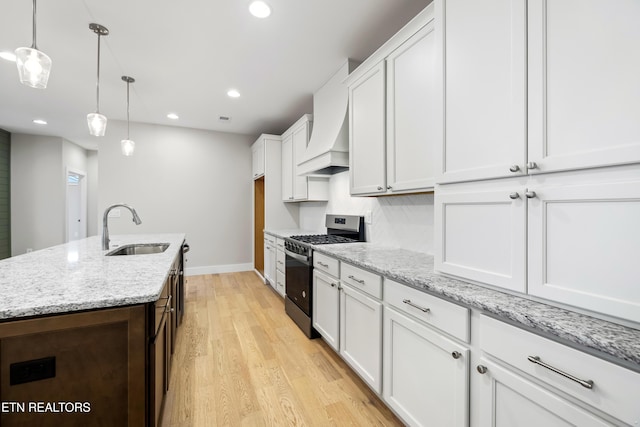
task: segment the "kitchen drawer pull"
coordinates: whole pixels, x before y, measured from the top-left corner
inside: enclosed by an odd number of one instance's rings
[[[429,313],[430,311],[430,309],[419,306],[415,304],[408,299],[404,299],[403,302],[404,303],[415,308],[420,310],[425,313]]]
[[[511,192],[513,193],[510,193],[509,198],[510,196],[510,199],[514,200],[519,198],[520,197],[519,193],[515,192]]]
[[[451,354],[454,359],[458,359],[462,356],[460,352],[456,351],[453,351]]]
[[[329,268],[329,265],[320,261],[318,261],[318,264],[323,267],[328,268]]]
[[[588,389],[592,389],[594,384],[593,380],[583,380],[578,378],[552,366],[542,361],[539,356],[528,356],[528,360],[533,363],[541,366],[569,379],[578,383],[584,387]]]
[[[478,373],[483,374],[485,374],[488,370],[488,368],[486,366],[482,365],[477,365],[476,370],[477,368]]]
[[[352,275],[349,275],[348,278],[351,279],[356,282],[363,285],[365,284],[365,280],[359,279]]]
[[[277,263],[282,265],[285,264],[281,261],[277,261]]]

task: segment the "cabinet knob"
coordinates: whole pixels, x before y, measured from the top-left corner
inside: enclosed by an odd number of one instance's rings
[[[513,165],[509,167],[511,168],[509,168],[510,172],[514,172],[514,173],[519,171],[520,169],[520,167],[516,164]]]
[[[537,163],[532,161],[527,163],[527,168],[530,169],[537,169],[538,167]]]
[[[536,196],[536,195],[535,191],[526,191],[525,194],[527,198],[532,199],[530,198],[535,198]]]
[[[485,374],[487,372],[488,368],[486,366],[482,365],[478,365],[476,369],[477,369],[478,373],[483,374]]]
[[[462,356],[460,352],[456,351],[453,351],[451,354],[454,359],[458,359]]]
[[[391,185],[387,185],[387,189],[391,190],[392,188],[392,186]]]
[[[331,287],[336,287],[336,284],[335,283],[331,283]]]
[[[513,193],[510,193],[509,198],[510,196],[510,199],[514,200],[519,198],[520,197],[519,193],[515,192],[511,192]]]
[[[377,189],[378,190],[383,190],[383,187],[382,186],[378,186]]]

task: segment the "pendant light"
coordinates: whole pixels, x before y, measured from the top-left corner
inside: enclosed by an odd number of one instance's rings
[[[132,156],[135,148],[135,141],[131,140],[129,134],[130,122],[129,113],[130,109],[129,96],[129,87],[130,83],[134,83],[135,79],[131,77],[127,76],[122,76],[122,80],[127,83],[127,138],[122,140],[121,141],[121,150],[123,155],[128,156]]]
[[[94,33],[98,35],[97,64],[97,72],[96,95],[97,102],[96,105],[96,112],[87,115],[87,120],[90,134],[96,136],[104,136],[106,130],[107,118],[99,112],[99,91],[100,87],[99,83],[100,75],[100,38],[109,34],[109,30],[103,26],[92,22],[89,27]]]
[[[42,89],[46,88],[51,68],[52,62],[49,56],[37,49],[36,40],[36,0],[33,0],[33,29],[33,39],[31,47],[21,47],[15,50],[16,60],[20,80],[22,84],[35,88]]]

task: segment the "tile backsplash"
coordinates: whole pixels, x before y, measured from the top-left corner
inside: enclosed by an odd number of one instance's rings
[[[383,197],[351,197],[349,193],[349,176],[348,171],[333,175],[330,179],[330,200],[326,202],[308,202],[300,204],[300,228],[321,233],[326,231],[324,219],[326,213],[339,214],[365,215],[366,211],[371,211],[372,217],[372,224],[366,224],[365,234],[367,241],[387,246],[400,247],[426,253],[433,254],[434,242],[433,230],[434,226],[434,201],[433,194],[421,194]]]

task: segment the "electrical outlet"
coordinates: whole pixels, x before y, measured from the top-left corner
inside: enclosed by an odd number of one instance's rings
[[[370,225],[371,223],[372,225],[372,212],[371,210],[367,210],[366,212],[365,210],[364,219],[365,223]]]

